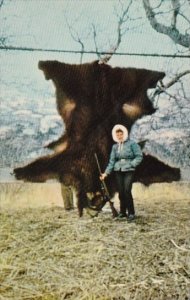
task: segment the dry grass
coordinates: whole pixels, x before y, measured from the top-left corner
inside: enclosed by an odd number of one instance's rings
[[[174,200],[168,201],[148,199],[143,201],[136,200],[136,207],[138,211],[138,217],[135,223],[129,224],[123,221],[114,221],[108,208],[96,218],[92,219],[86,215],[80,220],[76,211],[69,213],[58,207],[51,208],[23,209],[16,211],[1,210],[0,215],[0,300],[18,299],[53,300],[70,299],[85,300],[166,300],[189,299],[190,293],[190,200]]]

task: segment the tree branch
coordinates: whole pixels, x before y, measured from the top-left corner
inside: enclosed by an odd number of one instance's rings
[[[76,31],[69,23],[65,14],[65,19],[69,30],[72,38],[73,38],[73,40],[80,44],[81,48],[81,50],[80,63],[82,63],[83,56],[85,48],[84,44]]]
[[[174,28],[176,28],[177,18],[178,13],[179,15],[180,5],[179,0],[171,0],[171,1],[173,8],[173,14],[171,22],[171,26]]]
[[[150,1],[148,0],[143,0],[144,10],[145,8],[146,15],[149,21],[151,26],[158,32],[164,34],[168,36],[173,40],[175,44],[178,44],[185,47],[189,48],[190,46],[190,35],[186,33],[187,34],[181,34],[177,28],[176,29],[177,17],[179,13],[180,4],[178,0],[172,0],[173,10],[173,14],[171,26],[165,26],[165,25],[158,22],[156,18],[156,14],[153,9],[150,5]]]
[[[179,81],[180,78],[188,74],[190,74],[190,70],[187,70],[178,74],[170,81],[166,84],[164,85],[162,81],[161,80],[161,84],[159,87],[158,85],[153,95],[153,99],[156,96],[161,94],[162,93],[167,92],[165,91]]]
[[[190,70],[186,70],[186,71],[180,73],[175,76],[170,82],[163,86],[166,90],[167,89],[171,87],[173,85],[178,81],[179,81],[180,78],[188,74],[190,74]]]
[[[3,5],[4,0],[0,0],[0,9]]]
[[[96,28],[94,24],[92,24],[93,36],[94,43],[96,52],[99,60],[101,60],[101,55],[98,50],[98,47],[96,39],[97,33],[96,32]]]
[[[110,50],[109,49],[110,54],[106,55],[105,56],[101,58],[100,63],[106,63],[110,60],[113,55],[117,50],[119,47],[121,43],[122,37],[124,33],[122,33],[122,28],[123,24],[127,22],[128,20],[128,16],[129,10],[131,6],[133,1],[131,0],[130,1],[126,9],[124,9],[123,5],[120,1],[121,9],[122,7],[122,12],[121,16],[118,16],[117,34],[117,38],[116,43],[114,46],[112,46]]]

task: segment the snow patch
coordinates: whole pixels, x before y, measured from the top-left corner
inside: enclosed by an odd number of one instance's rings
[[[19,110],[12,113],[15,115],[30,115],[33,113],[29,110]]]
[[[176,129],[166,129],[168,130],[162,129],[154,131],[152,131],[147,135],[145,137],[146,139],[150,140],[159,139],[157,140],[166,139],[172,140],[175,139],[180,139],[184,137],[187,137],[187,132],[183,132],[185,131],[183,129],[179,129],[175,128]]]
[[[60,120],[60,118],[61,117],[53,115],[55,116],[44,116],[43,119],[40,120],[40,132],[43,133],[43,134],[48,132],[50,128],[54,128],[59,126]]]
[[[4,126],[0,127],[0,135],[2,138],[6,137],[6,134],[12,129],[8,126]]]

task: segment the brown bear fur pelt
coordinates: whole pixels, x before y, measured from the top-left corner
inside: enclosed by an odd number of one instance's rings
[[[165,76],[166,73],[142,69],[112,67],[104,64],[100,64],[96,61],[91,63],[77,65],[62,63],[55,61],[39,61],[39,67],[44,73],[46,80],[53,80],[56,90],[56,102],[58,111],[63,119],[65,126],[65,133],[59,140],[50,144],[48,148],[56,148],[61,151],[76,142],[83,143],[83,139],[90,135],[97,125],[105,122],[105,118],[112,127],[117,123],[123,123],[129,130],[135,121],[144,115],[151,114],[155,112],[153,105],[147,95],[147,90],[156,86],[157,82]]]
[[[107,165],[112,144],[111,131],[114,125],[118,123],[122,124],[127,127],[129,131],[136,120],[147,114],[153,114],[155,110],[152,103],[147,95],[148,88],[154,88],[159,80],[160,80],[166,75],[164,73],[150,70],[130,68],[113,68],[109,65],[99,64],[96,60],[95,62],[78,65],[72,65],[55,61],[39,61],[39,67],[44,73],[46,80],[51,79],[55,85],[56,93],[57,108],[59,113],[62,117],[65,124],[65,133],[59,140],[54,142],[49,145],[56,153],[38,159],[25,167],[14,169],[16,178],[31,181],[45,181],[50,178],[55,177],[61,182],[67,185],[72,185],[77,191],[79,215],[81,216],[83,208],[88,206],[87,192],[96,194],[100,189],[99,176],[94,154],[97,153],[103,171]],[[151,156],[144,156],[143,161],[137,169],[135,176],[135,181],[139,181],[147,185],[156,182],[179,180],[180,176],[179,169],[169,167],[162,162]],[[113,176],[110,176],[107,181],[111,196],[117,190]]]

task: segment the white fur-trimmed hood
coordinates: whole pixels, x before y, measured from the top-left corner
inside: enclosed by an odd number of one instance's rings
[[[126,141],[128,138],[128,131],[126,127],[120,124],[118,124],[114,126],[112,130],[112,137],[114,141],[118,143],[119,142],[116,135],[116,131],[120,129],[122,130],[124,135],[124,140],[122,141]]]

